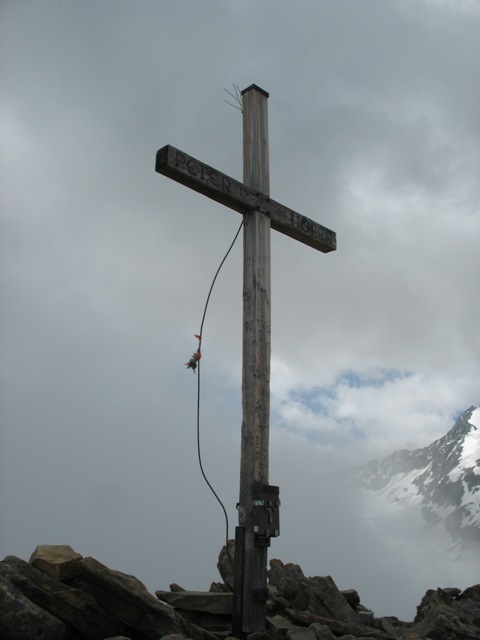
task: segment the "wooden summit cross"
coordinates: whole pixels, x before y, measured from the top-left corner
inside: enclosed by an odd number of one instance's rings
[[[268,462],[270,394],[270,267],[270,227],[323,252],[336,250],[336,233],[269,198],[268,115],[267,99],[269,94],[254,84],[242,91],[243,113],[243,183],[239,182],[169,145],[159,150],[156,156],[156,171],[169,177],[243,214],[244,220],[243,331],[242,407],[243,411],[239,505],[239,523],[236,529],[235,550],[233,631],[237,637],[265,628],[267,591],[267,550],[271,538],[279,535],[278,500],[278,488],[268,485]]]

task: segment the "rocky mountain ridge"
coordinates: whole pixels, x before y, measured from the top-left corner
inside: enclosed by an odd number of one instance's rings
[[[170,591],[157,591],[155,596],[149,593],[143,584],[132,576],[110,569],[91,557],[84,558],[67,545],[39,546],[28,562],[14,556],[7,556],[0,564],[0,639],[5,640],[191,640],[226,640],[232,636],[232,611],[233,595],[228,586],[233,568],[227,557],[232,555],[234,541],[229,541],[229,554],[223,546],[217,566],[224,582],[213,583],[209,592],[190,592],[177,585],[170,585]],[[393,617],[375,618],[373,613],[361,605],[359,594],[353,589],[340,592],[331,576],[306,577],[298,565],[271,559],[268,575],[268,594],[266,628],[248,635],[248,640],[373,640],[474,640],[480,638],[480,585],[475,585],[463,591],[453,588],[428,590],[420,603],[414,622],[403,622]]]
[[[458,419],[448,433],[428,446],[411,451],[405,450],[397,451],[383,459],[370,462],[356,469],[353,474],[354,483],[373,493],[373,497],[405,507],[415,505],[419,508],[426,523],[433,526],[443,526],[455,542],[464,545],[473,545],[480,550],[480,408],[471,405]]]

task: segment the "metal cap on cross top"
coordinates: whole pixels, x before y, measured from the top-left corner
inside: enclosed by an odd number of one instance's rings
[[[246,93],[251,90],[255,90],[259,92],[265,96],[267,98],[269,98],[269,93],[261,88],[257,85],[255,84],[251,84],[251,85],[240,92],[242,96]]]
[[[268,476],[269,460],[270,373],[271,299],[270,270],[270,227],[325,253],[336,250],[336,236],[335,232],[269,198],[268,137],[268,93],[253,83],[241,92],[243,109],[243,183],[169,145],[162,148],[156,154],[156,171],[242,214],[244,219],[242,392],[242,409],[243,413],[241,447],[240,486],[238,509],[239,519],[236,529],[235,545],[233,632],[237,637],[266,628],[267,577],[267,552],[271,538],[279,535],[279,488],[270,485]]]

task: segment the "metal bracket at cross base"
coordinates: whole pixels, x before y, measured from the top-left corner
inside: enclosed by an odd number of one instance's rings
[[[235,561],[234,582],[233,625],[232,634],[239,639],[245,635],[245,615],[254,610],[260,609],[266,613],[266,605],[268,597],[268,588],[265,580],[258,580],[259,576],[266,575],[266,566],[260,566],[260,562],[266,564],[266,553],[272,537],[278,537],[280,533],[279,513],[280,503],[278,486],[266,485],[259,483],[253,483],[251,497],[251,508],[243,526],[236,527],[235,544]],[[249,548],[257,549],[256,557],[260,559],[259,567],[253,568],[253,575],[247,580],[247,576],[252,573],[251,558],[247,562]]]

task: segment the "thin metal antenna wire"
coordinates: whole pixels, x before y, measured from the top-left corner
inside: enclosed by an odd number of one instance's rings
[[[226,89],[224,89],[225,92],[234,99],[237,103],[238,104],[233,104],[227,100],[223,100],[225,102],[231,106],[239,110],[243,113],[243,105],[241,97],[241,93],[239,88],[238,85],[233,84],[234,89],[235,91],[235,95]]]

